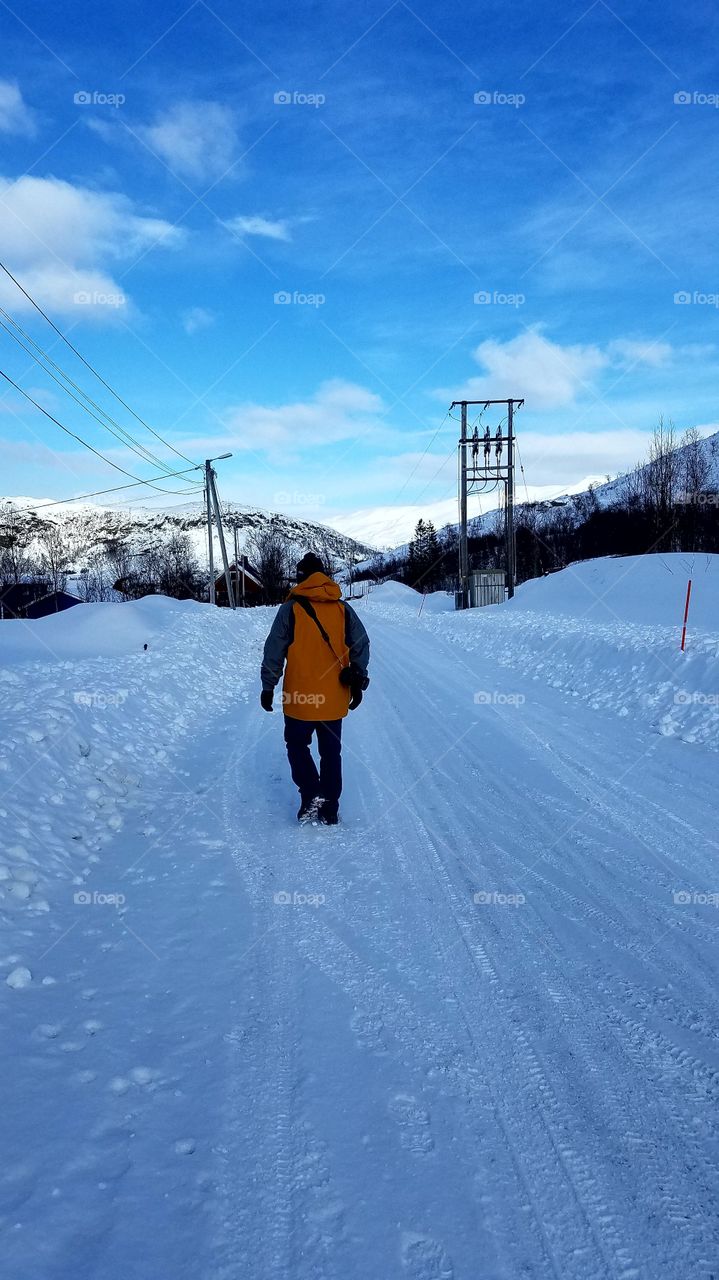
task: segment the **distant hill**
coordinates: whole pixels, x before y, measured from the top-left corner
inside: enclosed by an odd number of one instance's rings
[[[576,512],[578,521],[590,491],[586,489],[578,493],[566,493],[550,499],[530,503],[518,502],[514,506],[519,520],[524,509],[530,509],[536,514],[549,516],[559,508],[565,508],[568,514]],[[600,507],[606,508],[621,504],[628,493],[630,485],[636,481],[636,472],[624,474],[606,482],[591,485],[591,493]],[[706,489],[715,491],[719,490],[719,432],[700,440],[699,449],[707,467]],[[494,509],[470,520],[469,525],[470,532],[476,536],[494,529],[499,511]],[[679,446],[676,451],[676,457],[679,464],[690,446]],[[649,463],[638,468],[640,474],[646,471]]]
[[[48,498],[7,497],[0,499],[0,519],[3,505],[10,504],[33,523],[49,520],[59,528],[69,543],[79,548],[77,569],[81,567],[81,559],[101,552],[111,540],[126,540],[142,547],[157,547],[177,534],[187,534],[200,564],[207,564],[207,534],[205,508],[202,503],[193,503],[167,509],[121,508],[82,503],[47,504],[53,500]],[[279,532],[294,554],[313,548],[321,549],[327,555],[341,561],[371,555],[371,547],[324,525],[253,507],[223,502],[223,518],[230,557],[234,549],[234,526],[238,531],[238,548],[242,552],[252,534],[271,528]]]

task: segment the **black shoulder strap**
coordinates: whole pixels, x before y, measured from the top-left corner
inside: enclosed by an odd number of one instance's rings
[[[319,619],[310,601],[304,597],[292,595],[290,597],[294,603],[299,604],[316,625],[322,637],[323,641],[327,644],[338,663],[342,666],[341,660],[335,651],[329,636]]]

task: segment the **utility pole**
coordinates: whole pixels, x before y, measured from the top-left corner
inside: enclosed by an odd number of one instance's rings
[[[490,491],[504,484],[506,497],[505,508],[505,579],[508,598],[512,598],[515,590],[516,558],[514,523],[514,410],[524,405],[524,399],[511,398],[502,400],[472,401],[454,401],[450,407],[461,406],[461,434],[459,444],[459,495],[460,515],[458,608],[469,608],[468,514],[467,509],[469,493]],[[469,405],[482,405],[482,412],[493,406],[507,406],[507,433],[503,435],[500,425],[492,436],[488,426],[481,438],[476,427],[472,439],[468,438],[467,411]],[[471,463],[468,464],[468,448],[472,445]],[[506,448],[506,460],[502,459]]]
[[[215,481],[214,470],[211,474],[211,485],[212,499],[219,537],[229,604],[234,611],[235,605],[234,592],[227,553],[220,507]]]
[[[205,462],[205,482],[206,514],[208,542],[209,586],[209,603],[215,605],[215,581],[212,524],[211,489],[211,475],[212,471],[211,464],[212,460],[208,459]]]
[[[513,597],[515,588],[516,564],[516,554],[514,528],[514,447],[513,416],[514,402],[511,398],[508,402],[507,425],[507,479],[506,492],[507,582],[508,599]]]
[[[461,410],[461,435],[459,447],[460,451],[460,533],[459,556],[459,607],[466,610],[469,606],[469,569],[468,546],[468,527],[467,522],[468,512],[467,475],[467,402],[462,402],[460,406]]]
[[[229,603],[234,610],[235,606],[224,538],[224,534],[214,480],[213,462],[227,459],[232,457],[231,452],[205,461],[205,492],[207,508],[208,557],[209,571],[209,603],[216,604],[213,540],[212,531],[212,517],[213,505],[215,511],[227,586]]]

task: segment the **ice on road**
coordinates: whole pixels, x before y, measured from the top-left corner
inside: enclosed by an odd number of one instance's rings
[[[390,605],[364,608],[373,648],[371,690],[345,725],[345,790],[338,829],[297,828],[278,715],[259,711],[256,668],[270,610],[220,620],[222,657],[212,654],[207,609],[153,635],[148,656],[114,654],[10,666],[3,703],[17,710],[2,824],[13,833],[1,875],[11,942],[0,967],[4,1027],[0,1064],[6,1084],[0,1200],[6,1280],[180,1280],[494,1280],[707,1279],[718,1274],[717,756],[710,746],[667,733],[649,713],[623,715],[537,676],[525,628],[521,663],[497,662],[497,644],[521,640],[516,620],[499,636],[485,623]],[[91,693],[82,734],[61,696],[81,678]],[[36,713],[23,697],[29,672],[39,693]]]

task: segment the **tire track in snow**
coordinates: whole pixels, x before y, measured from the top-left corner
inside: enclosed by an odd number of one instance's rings
[[[416,810],[409,809],[418,847],[422,848],[450,909],[443,926],[456,929],[473,969],[482,976],[479,984],[468,976],[462,984],[452,983],[453,995],[464,1015],[465,1029],[475,1057],[493,1093],[492,1104],[528,1200],[533,1204],[538,1235],[544,1238],[546,1254],[555,1275],[571,1274],[578,1277],[631,1276],[624,1257],[616,1267],[608,1265],[602,1243],[594,1240],[591,1227],[574,1180],[565,1163],[543,1111],[524,1102],[528,1069],[517,1071],[514,1062],[516,1045],[503,1043],[497,1010],[502,994],[500,977],[473,929],[466,927],[469,898],[459,899],[442,859],[437,856],[432,840]],[[418,754],[416,745],[399,718],[393,723],[392,752],[378,752],[380,759],[402,758],[408,765]],[[445,796],[438,798],[444,810],[446,849],[457,829],[451,807]],[[416,776],[422,777],[422,803],[426,805],[432,776],[423,776],[425,763],[419,754]],[[507,1105],[506,1093],[496,1088],[508,1075],[515,1080],[511,1106]],[[401,674],[392,669],[390,687],[401,687]],[[531,1155],[530,1167],[521,1155],[530,1137]],[[381,726],[388,749],[391,745],[385,720]],[[491,994],[480,1001],[479,993],[489,985]],[[476,1027],[482,1027],[482,1045],[478,1044]],[[398,777],[397,794],[407,779]],[[485,1075],[488,1057],[493,1069]],[[398,752],[398,741],[403,738],[403,750]],[[473,1000],[467,1001],[467,991],[473,991]],[[531,1065],[536,1080],[537,1067],[535,1061]]]
[[[673,1217],[677,1217],[686,1223],[691,1221],[693,1216],[691,1212],[692,1194],[691,1185],[685,1192],[685,1200],[683,1205],[675,1198],[666,1204]],[[672,1165],[671,1158],[655,1162],[655,1173],[652,1180],[654,1187],[660,1189],[672,1182]],[[631,1274],[631,1264],[626,1248],[618,1247],[617,1259],[620,1265],[628,1266]],[[586,1166],[582,1167],[581,1163],[577,1166],[575,1161],[575,1176],[587,1185],[587,1173]],[[596,1041],[589,1041],[585,1048],[586,1061],[591,1061],[591,1055],[596,1053]],[[622,1109],[626,1120],[631,1121],[631,1097],[628,1097]],[[601,1200],[596,1202],[596,1212],[601,1216],[603,1225],[605,1217]],[[695,1257],[700,1256],[701,1239],[697,1236],[693,1253]],[[515,931],[516,941],[521,943],[524,931],[524,925],[520,930],[518,925]],[[392,671],[393,688],[397,687],[397,680],[401,679],[401,673],[397,671]],[[584,1031],[582,1015],[585,1011],[579,1007],[577,1011],[580,1015],[577,1026]],[[425,779],[423,785],[423,804],[427,799],[427,787],[431,784]],[[437,733],[441,728],[441,717],[433,717]],[[526,1034],[520,1026],[518,1030],[519,1039],[526,1042]],[[562,976],[552,972],[553,989],[557,988],[557,978]],[[634,1134],[631,1142],[636,1143],[641,1141],[640,1135]],[[613,1090],[612,1081],[609,1080],[609,1093],[613,1092],[615,1099],[617,1090]],[[669,1256],[672,1251],[672,1242],[670,1238],[667,1242]],[[633,1133],[624,1124],[621,1132]],[[570,993],[576,1006],[576,997],[574,993]],[[546,1079],[542,1084],[542,1089],[546,1089]],[[426,704],[424,710],[426,717],[428,710]],[[652,1205],[647,1205],[650,1213]],[[703,1161],[706,1167],[705,1152]],[[531,962],[532,956],[527,958]],[[534,957],[536,965],[536,952]],[[410,739],[410,747],[413,745]],[[700,1153],[696,1152],[698,1158]],[[531,1052],[531,1045],[528,1051]],[[536,976],[541,978],[541,974]],[[591,1179],[589,1184],[591,1189]]]
[[[244,776],[246,786],[248,745],[245,740],[231,755],[221,784],[221,806],[226,838],[254,908],[254,936],[247,949],[247,980],[243,994],[247,1000],[237,1024],[224,1037],[234,1050],[229,1062],[228,1134],[223,1185],[225,1251],[228,1255],[227,1280],[236,1280],[237,1274],[261,1274],[269,1280],[284,1280],[295,1275],[295,1173],[297,1160],[295,1111],[296,971],[289,960],[288,917],[273,901],[272,869],[267,862],[265,848],[241,834],[246,828],[238,801],[238,779]],[[254,736],[253,756],[261,734],[259,724],[251,721],[247,730]]]
[[[222,787],[222,804],[225,827],[236,864],[255,907],[254,939],[248,951],[251,963],[246,990],[256,1009],[249,1019],[256,1031],[254,1043],[248,1046],[252,1056],[237,1063],[237,1083],[228,1101],[239,1159],[231,1195],[249,1204],[250,1246],[236,1243],[234,1255],[248,1274],[258,1274],[258,1259],[262,1259],[260,1274],[268,1280],[287,1280],[306,1275],[322,1276],[324,1280],[343,1280],[343,1272],[335,1254],[344,1243],[344,1206],[335,1189],[329,1149],[318,1138],[303,1109],[301,1065],[305,996],[298,944],[303,928],[303,912],[285,902],[287,887],[296,882],[297,831],[290,832],[281,820],[272,834],[264,830],[262,839],[248,840],[242,832],[263,827],[259,809],[246,813],[237,785],[239,756],[244,757],[243,786],[262,805],[266,784],[262,771],[275,767],[257,747],[263,735],[256,721],[249,729],[254,739],[250,753],[246,739],[229,763]],[[243,1042],[248,1010],[229,1038]]]
[[[554,1134],[563,1136],[554,1143],[560,1163],[564,1168],[568,1182],[581,1205],[582,1197],[577,1193],[580,1187],[585,1202],[591,1206],[594,1231],[607,1265],[608,1273],[628,1276],[638,1274],[632,1260],[626,1241],[631,1238],[631,1232],[625,1226],[623,1233],[619,1232],[607,1207],[607,1201],[611,1194],[611,1185],[602,1192],[597,1190],[595,1174],[590,1163],[582,1154],[575,1151],[568,1142],[574,1129],[549,1083],[544,1070],[521,1024],[514,1018],[515,1043],[521,1047],[524,1058],[524,1072],[542,1098],[546,1116],[551,1115]],[[432,838],[420,823],[419,835],[431,851],[450,895],[454,896],[457,921],[466,913],[466,906],[462,899],[458,899],[442,858],[438,856]],[[423,805],[428,801],[428,789],[434,785],[431,776],[423,780]],[[448,843],[442,842],[446,849],[451,843],[451,832],[444,831]],[[407,745],[408,753],[417,747],[410,738]],[[473,947],[470,943],[469,953],[474,961]],[[393,672],[393,680],[399,679],[399,673]],[[510,1003],[506,1016],[512,1016]],[[536,1157],[536,1146],[533,1142],[533,1153]],[[536,956],[531,957],[536,967]]]

